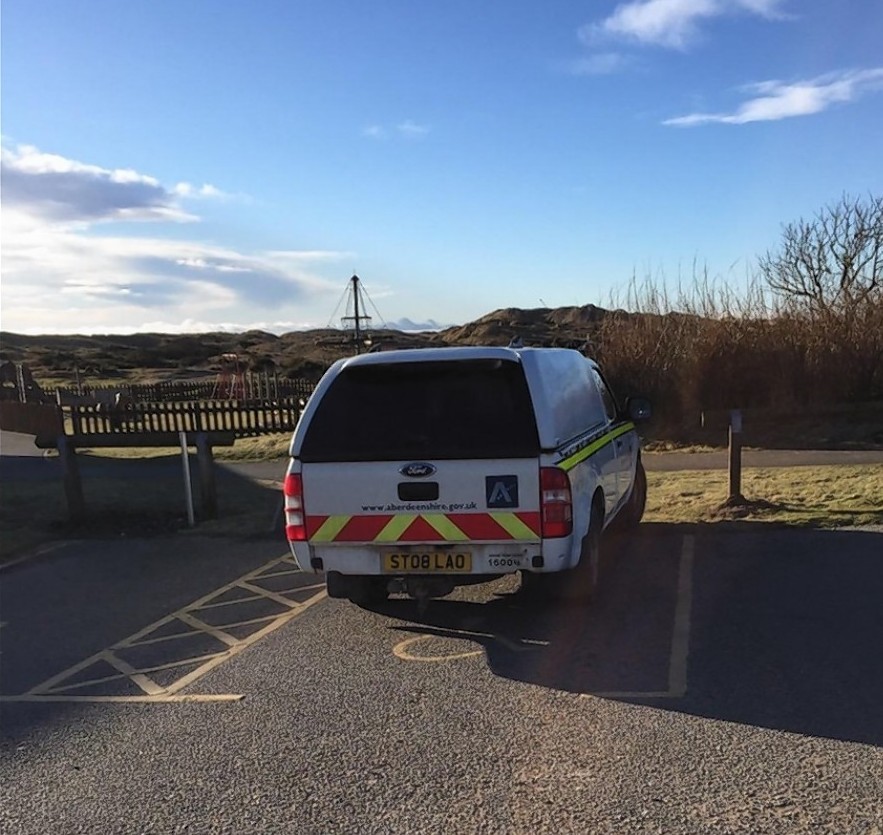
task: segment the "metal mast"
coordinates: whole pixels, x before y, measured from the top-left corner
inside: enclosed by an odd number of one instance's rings
[[[350,280],[349,295],[351,296],[353,304],[353,315],[345,315],[340,319],[345,328],[349,322],[354,324],[354,340],[357,353],[360,353],[362,348],[362,324],[370,325],[372,317],[360,311],[366,308],[361,296],[362,292],[360,284],[360,280],[357,274],[353,274]],[[349,305],[347,305],[347,313],[349,310]]]

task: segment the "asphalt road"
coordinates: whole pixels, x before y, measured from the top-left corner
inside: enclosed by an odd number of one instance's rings
[[[748,529],[726,533],[645,524],[638,535],[605,541],[608,562],[603,593],[593,606],[530,606],[511,579],[462,591],[421,611],[410,601],[393,601],[375,612],[325,598],[314,577],[294,571],[276,539],[245,543],[188,538],[72,543],[0,574],[0,692],[0,829],[5,833],[278,833],[536,833],[868,833],[883,831],[883,675],[878,644],[883,628],[883,533]]]

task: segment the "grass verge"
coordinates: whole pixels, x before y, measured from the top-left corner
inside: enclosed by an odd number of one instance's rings
[[[711,523],[739,519],[807,526],[828,527],[874,524],[883,524],[883,465],[829,466],[782,468],[748,468],[743,472],[742,492],[747,502],[731,507],[724,507],[728,492],[728,478],[726,471],[649,472],[646,521],[676,523]]]
[[[238,439],[233,446],[226,447],[220,446],[213,448],[213,455],[217,460],[228,461],[267,461],[287,458],[291,432]],[[82,448],[79,452],[103,458],[132,459],[161,458],[176,454],[180,456],[180,447],[108,447],[93,449]]]
[[[175,459],[167,462],[143,462],[144,474],[137,478],[131,476],[131,463],[125,477],[112,472],[125,462],[107,462],[101,475],[84,475],[83,486],[89,511],[86,519],[76,524],[69,522],[61,481],[29,481],[0,484],[0,564],[52,540],[85,537],[120,538],[180,533],[245,539],[281,535],[281,521],[277,516],[281,501],[279,485],[270,481],[256,480],[225,473],[217,482],[219,508],[218,519],[200,521],[194,529],[187,526],[182,479]],[[648,500],[645,521],[660,523],[719,523],[734,519],[820,527],[883,524],[883,465],[780,468],[748,468],[743,474],[743,491],[748,504],[731,508],[722,507],[727,496],[727,474],[721,471],[648,472]]]

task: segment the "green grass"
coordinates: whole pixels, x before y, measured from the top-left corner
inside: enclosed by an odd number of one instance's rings
[[[829,466],[780,468],[748,468],[743,471],[742,491],[746,504],[730,508],[723,507],[728,495],[728,477],[725,471],[648,472],[648,498],[645,520],[650,522],[695,523],[716,522],[740,519],[796,525],[826,527],[872,524],[883,524],[883,465]]]
[[[232,447],[219,446],[213,448],[213,454],[216,459],[224,461],[263,461],[284,459],[288,457],[288,449],[291,438],[291,432],[238,439]],[[180,447],[108,447],[91,449],[82,448],[80,452],[104,458],[132,459],[158,458],[176,454],[180,455]]]
[[[87,520],[75,525],[67,522],[67,507],[61,482],[16,482],[0,484],[0,563],[53,540],[89,536],[129,537],[172,533],[247,538],[268,536],[282,523],[277,517],[281,499],[278,483],[237,477],[218,478],[219,518],[201,521],[193,530],[187,527],[182,476],[130,478],[85,475],[82,482],[89,512]],[[659,523],[718,523],[734,519],[820,527],[883,524],[883,465],[776,468],[747,468],[743,474],[743,493],[748,502],[744,507],[721,508],[727,497],[727,474],[723,471],[648,472],[648,499],[645,521]],[[285,457],[288,436],[241,441],[238,460]],[[161,452],[150,449],[151,457]]]

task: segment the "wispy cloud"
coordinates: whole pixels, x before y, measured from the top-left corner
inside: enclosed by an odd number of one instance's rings
[[[424,137],[430,130],[428,126],[416,123],[411,120],[406,120],[396,125],[396,129],[399,134],[405,137],[414,138]]]
[[[588,76],[607,75],[621,71],[633,65],[634,61],[632,57],[618,52],[603,52],[582,57],[571,62],[566,67],[566,71],[572,75],[581,76]]]
[[[146,318],[156,319],[158,310],[165,319],[183,321],[198,315],[230,321],[230,314],[254,317],[288,315],[308,300],[338,294],[339,282],[326,280],[314,266],[348,257],[352,254],[321,251],[248,252],[196,239],[182,239],[180,231],[163,238],[162,222],[200,221],[197,216],[182,211],[180,201],[195,198],[211,199],[222,193],[213,186],[163,186],[156,178],[127,169],[109,169],[41,152],[27,145],[2,151],[2,220],[3,328],[31,332],[74,330],[85,332],[139,330]],[[153,221],[159,231],[151,236],[130,235],[132,221]]]
[[[782,10],[785,0],[634,0],[621,4],[604,20],[583,26],[579,31],[580,38],[590,47],[609,40],[622,40],[684,50],[700,36],[702,24],[714,18],[744,14],[756,15],[768,19],[781,19],[785,16]]]
[[[221,197],[223,192],[208,183],[198,187],[185,182],[167,188],[155,178],[130,169],[109,169],[41,151],[33,146],[19,145],[0,149],[0,177],[3,204],[49,220],[90,222],[120,220],[191,222],[199,218],[182,208],[181,199]]]
[[[714,113],[694,113],[665,120],[664,125],[687,127],[713,123],[732,124],[743,124],[762,121],[772,121],[819,113],[834,105],[854,101],[866,93],[883,89],[883,67],[864,70],[853,70],[829,74],[810,80],[787,83],[775,79],[749,85],[742,90],[754,96],[743,102],[734,112]]]
[[[427,135],[430,131],[430,127],[426,125],[418,123],[410,119],[406,119],[393,126],[389,127],[379,124],[372,124],[367,126],[362,129],[362,135],[368,138],[378,140],[384,140],[393,137],[398,137],[408,139],[418,139]]]

